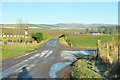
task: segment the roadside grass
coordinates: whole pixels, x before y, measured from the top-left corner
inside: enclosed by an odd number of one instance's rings
[[[75,43],[76,47],[85,48],[96,48],[96,46],[97,40],[101,40],[101,44],[104,45],[102,44],[109,42],[107,41],[112,41],[112,37],[114,37],[116,42],[118,42],[118,35],[97,35],[99,36],[95,35],[97,36],[68,36],[67,39],[69,40],[73,40]]]
[[[71,73],[72,78],[103,78],[101,75],[88,68],[89,65],[90,67],[90,64],[88,64],[87,60],[83,59],[81,59],[77,61],[73,64],[72,71],[72,75]]]
[[[50,40],[51,38],[48,39],[43,41],[42,41],[39,43],[30,43],[26,45],[27,44],[2,44],[2,61],[7,59],[21,55],[25,54],[29,51],[32,51],[39,47],[40,45]]]
[[[59,38],[59,42],[60,44],[65,46],[69,46],[65,40],[64,38]]]

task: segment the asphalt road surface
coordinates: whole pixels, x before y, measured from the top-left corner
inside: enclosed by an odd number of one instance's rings
[[[22,71],[22,68],[25,67],[26,67],[26,69],[30,74],[32,77],[33,78],[63,78],[65,75],[66,70],[65,68],[71,64],[78,59],[82,58],[84,56],[89,55],[95,51],[94,49],[90,49],[78,48],[67,47],[63,46],[58,43],[58,39],[51,39],[51,40],[39,47],[39,49],[35,51],[19,56],[12,59],[7,60],[2,62],[2,64],[1,63],[0,65],[2,65],[2,69],[2,73],[0,73],[2,76],[0,76],[2,78],[17,78],[19,73],[23,72]]]

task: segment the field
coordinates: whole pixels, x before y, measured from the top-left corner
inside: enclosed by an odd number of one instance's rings
[[[97,36],[68,36],[67,39],[69,40],[73,40],[76,46],[76,47],[85,48],[96,48],[96,46],[97,40],[101,40],[101,44],[103,44],[109,41],[112,41],[112,37],[114,37],[117,43],[118,39],[118,35],[99,35]]]
[[[82,32],[86,32],[85,31],[75,30],[45,30],[39,29],[41,30],[35,29],[29,29],[28,31],[28,35],[29,37],[32,33],[43,32],[50,33],[48,34],[52,37],[58,37],[63,34],[75,35],[75,32],[80,32],[78,33]],[[21,30],[11,29],[4,29],[3,27],[2,32],[3,33],[14,33],[18,34],[20,31]],[[24,35],[25,30],[24,32],[24,30],[20,32],[23,34]]]

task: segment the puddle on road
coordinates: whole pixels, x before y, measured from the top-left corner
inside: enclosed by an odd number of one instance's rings
[[[56,73],[66,66],[72,64],[72,62],[62,62],[54,64],[51,66],[51,68],[49,74],[50,78],[56,78]]]
[[[86,55],[90,55],[96,51],[62,51],[61,55],[62,54],[72,54],[70,53],[75,54],[81,54]]]
[[[82,53],[86,55],[90,55],[96,51],[79,51]]]
[[[96,51],[62,51],[61,54],[62,59],[65,60],[74,61],[78,59],[78,58],[81,59],[82,57],[82,56],[86,55],[90,55]]]

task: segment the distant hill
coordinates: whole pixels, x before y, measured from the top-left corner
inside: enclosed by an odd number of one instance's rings
[[[73,24],[75,23],[71,24],[60,23],[58,24],[49,25],[47,24],[28,24],[29,28],[32,29],[38,29],[51,30],[49,29],[54,30],[70,30],[83,29],[90,28],[88,29],[92,28],[97,29],[99,27],[103,26],[107,27],[112,26],[116,26],[118,25],[106,24]],[[11,28],[11,27],[15,28],[18,26],[16,24],[0,24],[1,25],[2,25],[2,28]]]
[[[57,24],[53,26],[60,27],[69,28],[73,29],[86,28],[97,28],[103,26],[107,26],[105,27],[110,26],[115,26],[117,25],[107,24],[67,24],[59,23],[61,24]]]

